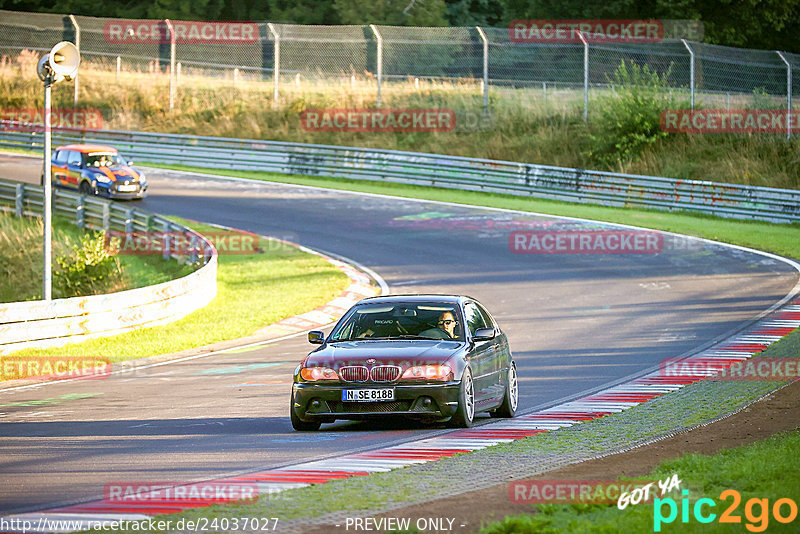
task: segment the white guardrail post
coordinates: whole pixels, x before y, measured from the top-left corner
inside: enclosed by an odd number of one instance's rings
[[[376,67],[377,71],[377,100],[376,107],[380,108],[382,104],[382,87],[383,59],[382,52],[383,54],[383,40],[377,28],[374,24],[370,24],[370,27],[377,40],[377,57],[376,59],[377,63]]]
[[[786,59],[783,53],[779,51],[776,51],[780,58],[787,66],[787,115],[786,119],[787,131],[787,140],[792,138],[792,134],[791,120],[792,114],[792,66]]]
[[[211,243],[199,234],[179,224],[103,199],[87,197],[71,192],[59,191],[53,206],[54,212],[67,216],[77,224],[94,228],[102,227],[136,237],[137,233],[150,232],[152,219],[172,230],[189,235],[194,249],[185,255],[192,263],[200,259],[199,246],[203,247],[204,265],[187,276],[156,285],[104,295],[8,303],[0,303],[0,355],[28,348],[58,346],[91,338],[109,336],[143,327],[169,323],[207,305],[216,295],[217,252]],[[43,187],[0,180],[0,210],[20,215],[42,215],[44,192]]]
[[[480,26],[475,26],[481,38],[483,45],[483,103],[484,111],[488,111],[488,90],[489,86],[488,71],[488,38]]]
[[[272,107],[274,108],[278,105],[279,91],[280,63],[280,37],[278,33],[275,29],[273,23],[267,23],[267,26],[274,40],[273,67],[273,98]]]
[[[589,50],[588,43],[582,31],[578,31],[578,35],[584,46],[584,88],[583,86],[584,94],[584,103],[583,118],[584,122],[588,122],[588,106],[589,84]]]
[[[695,104],[695,72],[696,68],[695,59],[695,54],[693,50],[689,44],[685,39],[681,39],[681,41],[690,54],[690,104],[691,110],[694,110]]]
[[[165,19],[164,21],[168,29],[170,36],[170,61],[169,84],[169,111],[173,111],[174,107],[175,93],[175,81],[176,75],[175,71],[176,41],[175,29],[172,23],[169,19]]]
[[[81,30],[74,16],[75,15],[70,14],[69,17],[70,21],[73,26],[75,33],[75,40],[74,45],[80,54],[81,40]],[[74,88],[73,105],[77,107],[79,96],[79,91],[80,77],[78,72],[76,72],[73,78],[74,82]]]

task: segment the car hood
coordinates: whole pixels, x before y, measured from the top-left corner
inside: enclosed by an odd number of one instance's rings
[[[113,167],[108,167],[88,168],[92,173],[97,174],[104,175],[112,181],[138,181],[140,177],[140,173],[131,167],[125,166],[117,166]]]
[[[348,365],[398,365],[404,369],[410,366],[429,364],[439,364],[443,363],[464,349],[466,343],[458,341],[444,340],[359,340],[352,341],[329,343],[309,355],[305,361],[305,366],[317,366],[330,367],[335,369]],[[367,362],[374,358],[375,362]]]

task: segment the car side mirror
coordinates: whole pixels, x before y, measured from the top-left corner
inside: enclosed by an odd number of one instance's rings
[[[474,341],[484,341],[493,339],[495,336],[495,332],[494,328],[478,328],[475,332],[473,336]]]
[[[128,162],[127,160],[127,165],[130,166],[131,166],[135,163],[134,162],[133,160],[129,160]]]
[[[321,331],[310,331],[308,334],[308,339],[309,343],[314,344],[323,344],[325,340],[325,334]]]

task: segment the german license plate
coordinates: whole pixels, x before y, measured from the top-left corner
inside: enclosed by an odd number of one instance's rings
[[[133,192],[137,190],[137,185],[133,184],[123,184],[118,186],[118,191],[123,192]]]
[[[353,402],[366,402],[389,401],[394,400],[394,388],[382,388],[380,389],[347,389],[342,391],[342,401]]]

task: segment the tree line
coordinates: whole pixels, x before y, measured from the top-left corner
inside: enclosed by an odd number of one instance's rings
[[[704,42],[748,48],[774,49],[800,53],[800,40],[796,36],[800,15],[800,0],[606,0],[602,2],[587,2],[583,0],[0,0],[0,9],[35,12],[46,12],[105,17],[194,20],[264,21],[305,24],[374,24],[420,26],[504,26],[514,19],[689,19],[702,21],[705,29]]]

